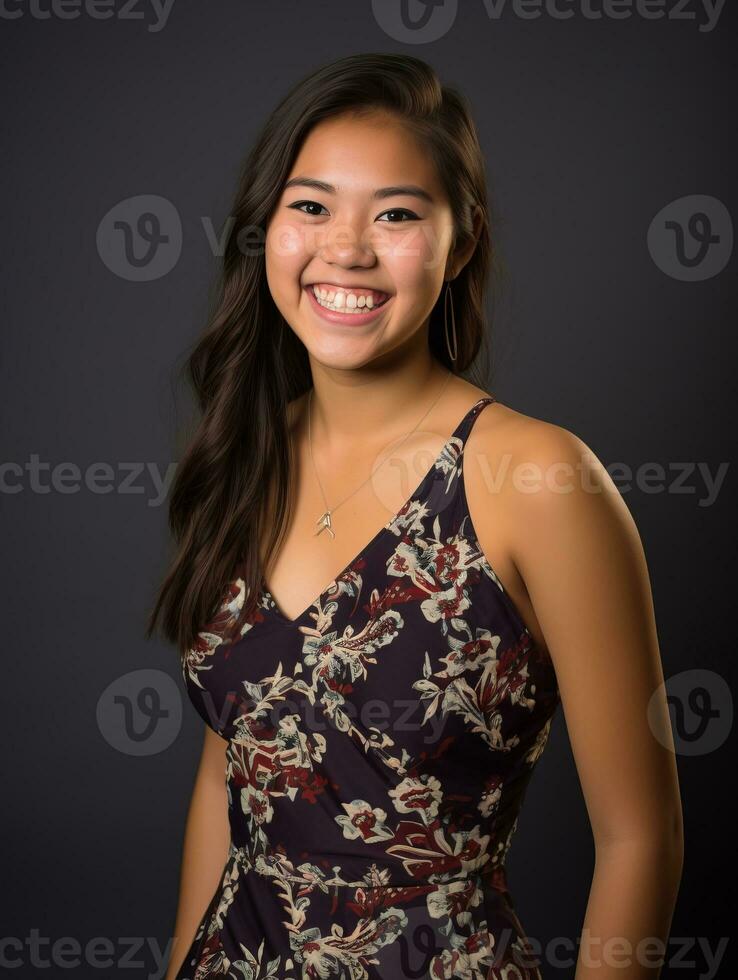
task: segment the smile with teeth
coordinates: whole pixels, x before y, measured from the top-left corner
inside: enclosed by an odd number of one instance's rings
[[[350,290],[334,287],[315,284],[310,287],[318,303],[324,308],[337,312],[352,314],[359,314],[383,305],[390,296],[380,291],[365,289]]]

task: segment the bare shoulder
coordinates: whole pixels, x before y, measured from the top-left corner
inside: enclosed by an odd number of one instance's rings
[[[580,582],[580,592],[568,595],[569,610],[587,603],[587,590],[602,589],[613,576],[631,577],[635,566],[643,566],[640,541],[633,519],[601,459],[576,433],[554,423],[521,413],[496,401],[481,411],[468,437],[464,454],[464,480],[470,514],[480,547],[536,639],[545,649],[550,647],[543,620],[552,595],[561,600],[562,582]]]
[[[468,467],[489,471],[491,464],[496,464],[499,491],[519,513],[528,513],[535,508],[549,509],[564,500],[569,510],[579,508],[591,497],[607,500],[610,507],[622,511],[625,505],[604,464],[590,446],[579,435],[564,427],[517,411],[499,402],[493,402],[480,414],[468,438],[465,453]]]

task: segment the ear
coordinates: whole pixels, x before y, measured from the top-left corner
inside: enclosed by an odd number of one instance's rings
[[[473,230],[471,239],[461,248],[449,255],[444,275],[444,280],[451,280],[455,279],[470,259],[474,252],[483,226],[483,211],[479,205],[474,205],[472,212],[472,220]]]

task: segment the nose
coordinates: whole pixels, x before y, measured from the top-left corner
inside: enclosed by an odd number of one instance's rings
[[[364,235],[363,224],[358,221],[349,221],[343,220],[322,229],[318,241],[317,256],[326,263],[344,268],[371,268],[376,262],[376,255],[368,236]]]

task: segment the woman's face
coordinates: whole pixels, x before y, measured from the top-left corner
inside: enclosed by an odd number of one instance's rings
[[[272,296],[283,317],[318,362],[337,368],[358,368],[408,342],[426,323],[448,273],[447,268],[453,229],[451,210],[430,158],[394,118],[378,114],[360,119],[347,115],[320,122],[304,141],[266,231],[266,274]]]

